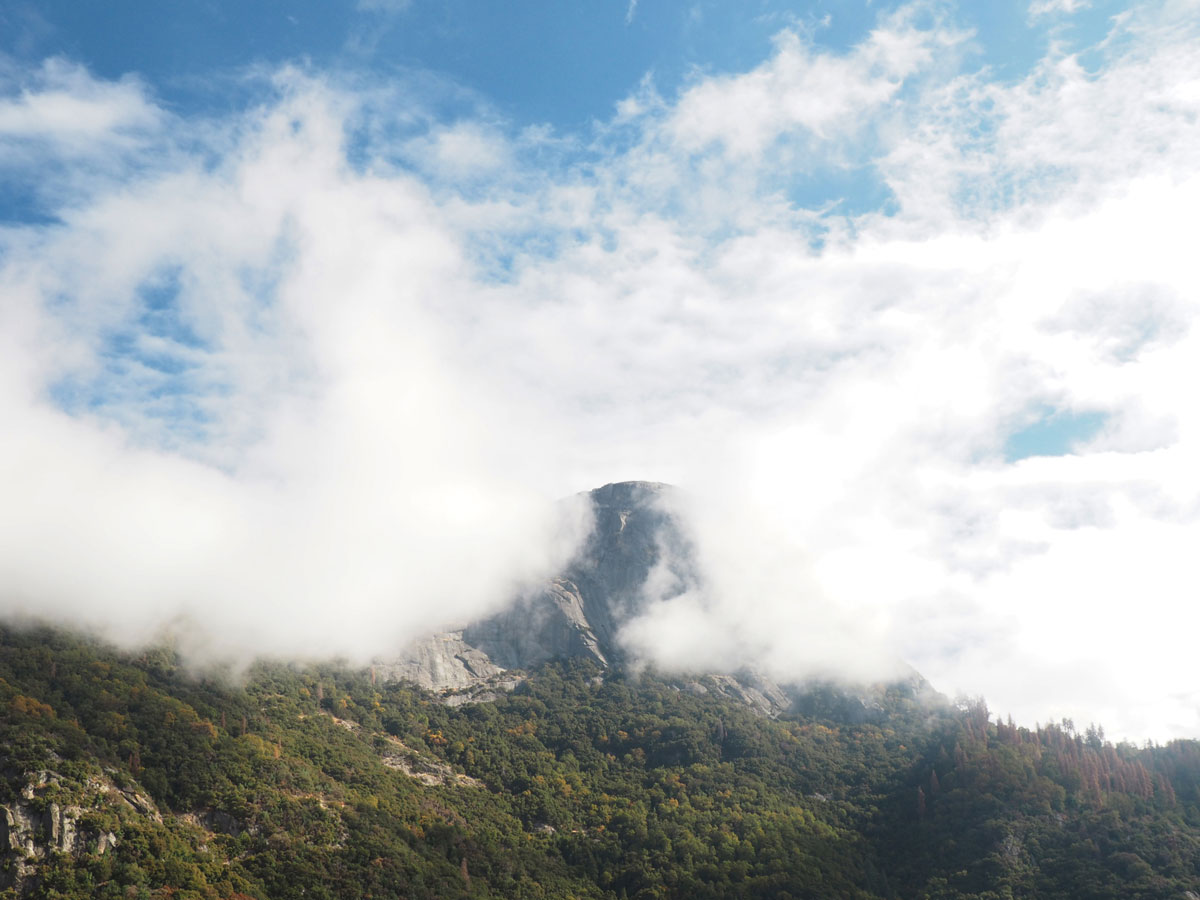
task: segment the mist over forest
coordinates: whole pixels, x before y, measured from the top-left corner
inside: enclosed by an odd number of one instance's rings
[[[1194,667],[1199,512],[1196,212],[1200,207],[1200,21],[1194,0],[1039,0],[995,6],[936,0],[785,0],[496,5],[478,0],[349,0],[274,6],[13,0],[0,16],[0,897],[698,897],[1198,897],[1200,685]]]

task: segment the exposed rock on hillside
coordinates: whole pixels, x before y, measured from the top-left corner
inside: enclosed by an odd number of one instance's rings
[[[101,855],[117,846],[118,839],[112,832],[84,827],[80,822],[86,811],[83,806],[56,802],[48,799],[48,789],[57,790],[62,779],[54,772],[43,771],[27,774],[28,781],[17,799],[0,807],[0,890],[12,889],[19,895],[33,889],[39,863],[55,852],[76,855],[87,853]],[[87,784],[88,794],[115,796],[120,792],[110,783],[93,780]]]
[[[587,659],[606,669],[629,662],[620,640],[621,627],[647,609],[647,604],[702,587],[702,579],[688,535],[670,511],[673,488],[659,483],[627,482],[607,485],[588,493],[595,526],[581,550],[568,567],[539,590],[517,598],[503,611],[459,630],[435,634],[410,646],[398,660],[375,666],[376,676],[388,680],[407,680],[442,695],[443,701],[452,704],[494,699],[498,691],[511,689],[522,680],[515,671],[531,669],[553,659]],[[743,669],[735,673],[713,674],[684,684],[689,692],[712,692],[743,703],[765,716],[776,716],[800,702],[852,722],[873,719],[882,688],[849,689],[812,685],[799,690],[781,685],[753,670]],[[916,673],[912,696],[931,690]],[[653,599],[648,595],[647,584],[653,583]]]
[[[520,598],[500,614],[469,626],[463,633],[464,639],[484,653],[493,663],[506,668],[529,668],[554,658],[569,657],[589,658],[602,665],[608,665],[608,659],[585,611],[585,604],[577,584],[565,578],[556,578],[539,594]]]
[[[506,670],[530,669],[555,658],[585,658],[607,668],[623,659],[618,637],[620,626],[644,608],[642,588],[654,567],[667,558],[679,570],[676,574],[681,583],[695,583],[686,542],[678,526],[660,502],[671,489],[666,485],[643,482],[612,483],[589,493],[595,525],[579,556],[541,590],[518,598],[498,614],[466,626],[463,630],[438,633],[408,647],[400,659],[375,666],[376,675],[387,680],[408,680],[430,690],[457,696],[483,686],[504,688]]]
[[[409,681],[431,691],[459,690],[472,687],[502,675],[504,669],[492,661],[487,653],[465,642],[462,630],[435,634],[409,646],[399,659],[374,666],[375,676],[385,681]]]
[[[496,690],[510,689],[521,680],[510,673],[560,658],[585,658],[605,668],[627,661],[619,639],[622,625],[646,609],[645,585],[652,575],[661,596],[695,588],[700,582],[689,540],[668,509],[672,487],[658,483],[628,482],[607,485],[588,494],[595,525],[582,550],[567,568],[541,590],[518,598],[500,613],[456,631],[435,634],[410,646],[399,660],[375,666],[376,676],[388,680],[407,680],[443,695],[445,702],[456,703],[494,698]],[[717,675],[707,680],[708,689],[693,682],[695,689],[712,691],[747,704],[764,715],[776,715],[792,704],[788,692],[767,678],[746,671],[733,675]]]
[[[771,716],[777,715],[791,706],[793,700],[783,687],[771,680],[751,671],[742,671],[734,675],[722,674],[712,675],[705,679],[716,693],[745,704],[760,714]]]

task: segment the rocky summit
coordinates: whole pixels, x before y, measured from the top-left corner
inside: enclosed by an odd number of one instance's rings
[[[398,659],[374,667],[377,675],[387,680],[409,680],[431,691],[442,692],[451,703],[517,684],[510,670],[527,670],[553,659],[587,658],[606,668],[625,661],[618,637],[621,625],[644,609],[643,585],[656,566],[667,563],[680,586],[698,583],[689,543],[666,503],[674,489],[661,483],[626,482],[610,484],[587,493],[595,525],[581,550],[565,570],[537,590],[517,597],[499,613],[456,630],[434,634],[407,647]]]
[[[703,585],[691,540],[672,510],[676,489],[663,483],[636,481],[609,484],[586,493],[595,523],[587,541],[566,569],[539,589],[516,598],[499,613],[456,630],[435,633],[407,647],[397,659],[374,666],[374,675],[386,681],[409,681],[436,693],[450,706],[491,699],[521,683],[523,673],[554,659],[582,658],[608,669],[630,663],[620,641],[621,627],[652,603],[644,588],[653,574],[659,600]],[[801,693],[748,668],[732,673],[695,673],[697,680],[681,682],[692,693],[712,692],[742,702],[761,714],[774,717],[799,702],[811,703],[816,695],[809,684]],[[839,690],[819,694],[835,698],[844,719],[869,719],[877,703],[876,689]],[[915,672],[907,688],[915,695],[931,689]]]

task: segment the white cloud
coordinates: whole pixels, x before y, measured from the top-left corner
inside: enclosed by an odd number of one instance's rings
[[[1154,5],[1122,17],[1088,64],[1056,50],[1017,82],[970,70],[960,33],[902,10],[844,54],[784,34],[763,65],[739,75],[697,80],[674,102],[644,86],[590,146],[519,135],[483,119],[375,130],[348,161],[347,124],[386,118],[394,104],[316,76],[284,75],[278,97],[209,135],[214,166],[160,135],[160,165],[141,169],[113,150],[106,175],[52,227],[9,227],[0,277],[0,400],[9,428],[0,443],[11,515],[0,543],[5,608],[43,609],[144,634],[179,615],[215,623],[215,639],[238,649],[366,651],[499,600],[510,582],[553,566],[545,547],[553,524],[536,500],[628,477],[675,481],[692,490],[692,527],[708,551],[710,593],[687,593],[630,627],[630,640],[667,663],[751,656],[782,676],[836,670],[870,677],[902,655],[947,692],[981,693],[1025,723],[1068,715],[1135,738],[1199,733],[1190,650],[1200,476],[1195,475],[1198,281],[1191,248],[1200,201],[1195,17]],[[1005,439],[1037,410],[1104,413],[1106,426],[1073,455],[1004,462]],[[873,171],[894,196],[889,209],[849,215],[787,199],[787,188],[835,167]],[[197,439],[163,419],[153,353],[184,363],[182,403],[203,410]],[[176,271],[178,315],[196,339],[182,343],[145,325],[144,285]],[[63,413],[48,392],[65,380],[92,390],[100,404]],[[23,123],[53,120],[34,91],[20,109]],[[105,96],[121,87],[89,79],[72,96]],[[98,147],[133,120],[118,116],[95,134]],[[422,160],[421,177],[396,169],[402,158]]]
[[[2,85],[7,96],[0,98],[0,139],[6,143],[24,140],[35,141],[69,149],[74,153],[96,152],[108,149],[104,145],[143,131],[155,129],[164,117],[146,96],[144,89],[134,78],[114,82],[103,82],[92,79],[84,69],[60,59],[50,59],[27,78],[26,83]]]
[[[1198,152],[1193,123],[1198,107],[1189,86],[1200,77],[1200,68],[1190,47],[1195,30],[1173,19],[1161,20],[1148,16],[1115,23],[1113,38],[1128,38],[1100,44],[1105,61],[1096,72],[1087,71],[1077,55],[1063,55],[1053,50],[1026,78],[1012,86],[989,80],[987,71],[954,78],[932,88],[905,112],[910,122],[895,138],[880,165],[908,223],[926,216],[936,229],[949,217],[987,221],[996,216],[1044,216],[1060,203],[1087,204],[1102,202],[1143,175],[1185,172],[1196,165]]]
[[[1036,19],[1051,15],[1060,14],[1070,15],[1082,9],[1088,8],[1091,4],[1086,0],[1035,0],[1029,4],[1028,15],[1030,19]]]
[[[680,586],[668,572],[678,568],[669,547],[661,547],[664,557],[645,585],[647,611],[626,625],[620,637],[635,654],[668,669],[691,671],[732,671],[746,666],[781,681],[835,678],[871,682],[899,676],[905,669],[886,639],[882,622],[872,610],[826,596],[815,576],[806,547],[799,540],[786,509],[763,505],[739,493],[722,493],[730,486],[712,478],[695,491],[671,497],[666,508],[682,523],[699,567],[700,584]]]
[[[198,167],[137,179],[24,246],[21,258],[5,267],[3,408],[7,435],[0,444],[10,515],[5,517],[0,565],[6,610],[62,616],[134,643],[181,622],[185,633],[241,658],[252,652],[367,655],[395,651],[407,637],[500,602],[521,582],[559,566],[578,533],[558,530],[558,513],[521,473],[539,464],[536,448],[553,442],[502,405],[486,383],[487,362],[474,369],[454,365],[454,341],[435,321],[435,310],[462,289],[461,256],[423,187],[412,178],[355,176],[344,166],[341,119],[315,83],[246,122],[246,136],[216,173]],[[146,371],[142,347],[121,349],[120,335],[149,328],[140,288],[166,265],[181,270],[177,315],[200,339],[182,388],[184,405],[198,405],[213,418],[209,441],[178,446],[176,422],[162,420],[125,371],[111,368],[114,355]],[[65,377],[92,387],[99,405],[67,416],[47,402],[47,390]]]
[[[512,148],[507,138],[500,132],[475,122],[459,122],[413,139],[405,148],[405,154],[432,177],[458,184],[485,177],[502,177],[513,165]]]
[[[91,198],[114,187],[113,178],[121,179],[133,164],[155,169],[164,162],[160,157],[162,130],[169,117],[158,107],[146,87],[135,76],[113,81],[94,80],[83,68],[59,58],[48,59],[36,69],[23,69],[0,57],[0,184],[15,185],[15,195],[25,196],[30,208],[48,212],[63,207],[83,205]]]
[[[901,12],[845,56],[818,51],[795,31],[780,32],[772,59],[748,73],[705,78],[682,94],[665,127],[671,138],[683,152],[698,153],[718,143],[733,157],[758,157],[776,140],[786,134],[805,133],[819,143],[854,136],[897,96],[907,78],[932,65],[936,53],[947,53],[963,37],[952,31],[914,28]]]

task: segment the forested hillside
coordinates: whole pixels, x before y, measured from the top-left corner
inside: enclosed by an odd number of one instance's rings
[[[496,701],[452,707],[413,687],[375,682],[370,671],[260,664],[243,679],[187,671],[169,648],[131,655],[54,630],[0,631],[0,746],[3,752],[0,823],[3,896],[135,898],[513,897],[518,898],[830,898],[1184,898],[1200,889],[1200,746],[1193,741],[1143,748],[1106,743],[1097,727],[1078,732],[1069,722],[1034,730],[994,721],[981,702],[955,705],[918,698],[901,684],[887,690],[871,722],[847,722],[832,687],[817,688],[794,712],[774,721],[697,686],[646,673],[636,678],[581,662],[549,664]]]

